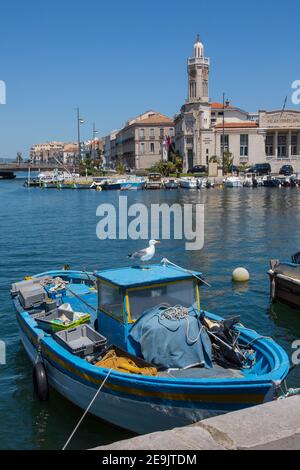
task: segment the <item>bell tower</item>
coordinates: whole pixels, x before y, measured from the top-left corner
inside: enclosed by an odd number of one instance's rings
[[[189,58],[187,67],[188,75],[188,102],[191,103],[199,102],[203,102],[207,103],[209,100],[209,69],[210,63],[209,58],[204,57],[204,47],[199,35],[198,33],[194,46],[193,57]]]

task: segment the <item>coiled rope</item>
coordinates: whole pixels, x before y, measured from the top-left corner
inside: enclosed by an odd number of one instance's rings
[[[166,304],[162,304],[161,307],[166,307],[164,311],[159,314],[159,321],[161,324],[161,320],[166,319],[171,321],[175,321],[179,322],[182,320],[186,320],[187,324],[186,333],[186,339],[188,344],[191,345],[195,344],[200,338],[202,333],[203,329],[205,329],[204,325],[201,325],[199,332],[195,338],[190,338],[190,326],[189,309],[180,305],[170,306]],[[167,329],[167,325],[162,325],[165,326]]]

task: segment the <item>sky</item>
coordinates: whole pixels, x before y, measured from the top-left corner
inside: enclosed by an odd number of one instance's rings
[[[246,2],[239,0],[150,0],[83,0],[52,0],[47,2],[39,0],[0,2],[0,79],[6,83],[6,105],[0,105],[0,158],[15,158],[18,151],[22,152],[24,159],[28,157],[31,144],[53,140],[76,141],[76,119],[75,108],[79,106],[84,123],[82,127],[82,139],[91,139],[93,121],[101,137],[120,127],[129,119],[150,109],[172,116],[179,111],[186,98],[187,90],[186,59],[192,55],[194,41],[198,32],[205,46],[205,55],[211,59],[210,80],[210,96],[213,101],[221,101],[223,91],[233,104],[252,112],[262,109],[281,109],[286,96],[288,96],[287,106],[292,109],[297,107],[291,103],[291,82],[300,79],[299,55],[300,35],[300,2],[288,0],[284,2],[265,0]]]

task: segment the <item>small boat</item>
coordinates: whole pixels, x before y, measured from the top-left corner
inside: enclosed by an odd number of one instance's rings
[[[279,187],[281,184],[280,179],[277,177],[271,176],[267,176],[263,178],[263,185],[266,187]]]
[[[146,184],[146,189],[161,189],[163,186],[162,178],[160,174],[158,173],[149,173]]]
[[[164,181],[164,185],[165,189],[178,189],[179,187],[179,182],[174,178],[170,178]]]
[[[243,175],[245,176],[244,177],[242,183],[244,188],[245,187],[253,187],[254,180],[255,178],[255,174],[251,173],[247,173]]]
[[[235,176],[229,176],[231,177],[227,177],[224,181],[224,187],[227,188],[239,188],[243,187],[243,186],[242,182],[240,178]]]
[[[121,190],[144,190],[146,186],[146,179],[134,177],[132,177],[128,179],[121,183]]]
[[[280,262],[279,260],[270,260],[270,269],[268,273],[270,280],[270,295],[272,302],[280,301],[292,307],[300,308],[300,253],[296,253],[292,258],[291,262],[287,261]]]
[[[201,189],[209,189],[214,187],[214,182],[211,181],[207,178],[198,178],[197,183],[198,181],[198,188]]]
[[[142,267],[136,266],[108,269],[93,273],[61,270],[45,272],[12,285],[11,292],[23,346],[32,363],[35,390],[40,400],[49,399],[49,385],[70,401],[84,410],[91,406],[88,412],[114,425],[142,434],[191,424],[208,417],[272,401],[277,394],[290,369],[289,357],[276,342],[240,324],[238,317],[225,320],[219,316],[201,309],[200,304],[200,288],[205,282],[200,272],[186,270],[164,259],[161,263]],[[90,316],[90,322],[57,331],[44,322],[50,308],[50,323],[59,317],[58,310],[61,305],[69,305],[73,310]]]
[[[107,181],[102,185],[102,189],[105,190],[121,190],[122,186],[126,181],[125,179],[120,179],[112,178],[112,179],[105,180]]]
[[[0,171],[0,179],[11,180],[11,179],[15,179],[16,177],[16,175],[12,172],[14,171],[3,170],[5,171]]]
[[[181,177],[179,181],[180,185],[181,188],[188,189],[197,189],[198,187],[198,182],[197,178],[191,177]]]

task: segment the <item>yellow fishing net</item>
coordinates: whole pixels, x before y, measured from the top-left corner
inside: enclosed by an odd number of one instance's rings
[[[157,369],[153,367],[140,367],[131,359],[126,357],[122,357],[117,356],[115,350],[110,350],[103,358],[103,359],[95,364],[98,367],[117,370],[117,371],[125,373],[130,373],[151,376],[157,376]]]

